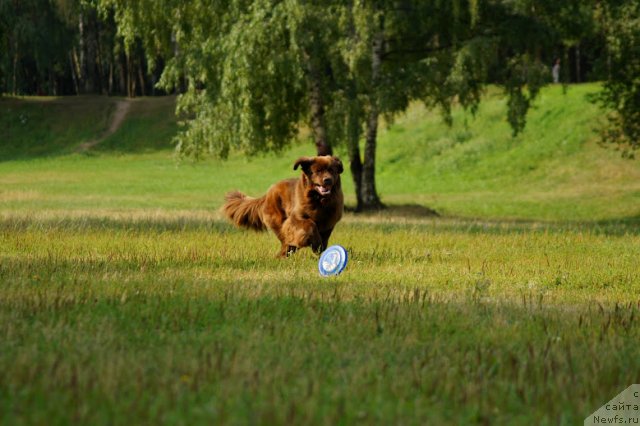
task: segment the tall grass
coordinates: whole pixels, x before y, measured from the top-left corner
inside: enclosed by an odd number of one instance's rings
[[[0,304],[0,407],[5,422],[104,423],[144,422],[313,423],[516,423],[576,423],[627,385],[640,379],[637,316],[640,281],[635,273],[640,244],[638,234],[621,236],[559,229],[540,230],[504,227],[483,232],[468,232],[471,223],[426,220],[422,223],[360,223],[350,216],[337,230],[334,241],[346,245],[352,258],[344,275],[328,279],[317,275],[317,258],[305,250],[284,262],[275,258],[276,240],[268,234],[242,233],[214,220],[192,219],[68,220],[3,220],[0,234],[2,298]]]
[[[524,134],[512,140],[502,115],[504,103],[491,93],[475,119],[457,110],[453,129],[444,127],[438,117],[416,106],[381,133],[378,183],[389,210],[369,215],[346,214],[330,241],[346,246],[350,257],[346,272],[332,279],[318,276],[317,257],[306,249],[285,260],[276,259],[277,241],[273,235],[239,231],[225,223],[217,211],[227,190],[236,188],[257,196],[276,180],[295,175],[291,168],[296,156],[309,154],[309,146],[302,142],[283,154],[247,160],[236,156],[227,162],[177,163],[171,152],[171,102],[139,101],[121,129],[87,154],[74,153],[75,146],[102,133],[106,125],[84,126],[90,120],[70,120],[68,138],[6,121],[10,134],[20,138],[0,142],[0,424],[246,423],[364,424],[576,424],[640,377],[638,260],[640,254],[638,165],[595,146],[589,126],[599,113],[583,99],[596,86],[577,86],[564,95],[555,87],[543,92]],[[30,100],[0,102],[15,115],[43,108],[42,127],[67,113]],[[109,116],[108,102],[87,110],[87,117]],[[345,190],[352,204],[350,176],[344,175]]]

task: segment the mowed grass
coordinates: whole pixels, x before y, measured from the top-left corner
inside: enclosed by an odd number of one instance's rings
[[[541,93],[528,117],[528,126],[522,134],[513,139],[505,118],[505,100],[491,90],[475,118],[461,110],[454,111],[454,127],[448,128],[437,114],[415,105],[389,128],[382,125],[378,152],[377,185],[384,202],[391,205],[416,205],[429,207],[446,216],[554,222],[640,221],[640,162],[622,159],[618,152],[601,148],[595,131],[604,113],[587,99],[599,90],[598,84],[570,86],[565,94],[560,86],[549,87]],[[248,159],[235,154],[227,161],[208,161],[196,164],[175,159],[171,137],[177,128],[171,98],[133,100],[126,120],[120,129],[86,154],[72,153],[83,142],[100,138],[109,122],[93,110],[106,114],[113,111],[116,100],[106,99],[101,106],[95,98],[80,98],[78,107],[70,108],[71,100],[24,101],[12,99],[0,101],[4,131],[0,139],[0,210],[21,213],[47,210],[66,213],[70,210],[90,211],[150,209],[211,210],[221,206],[224,192],[236,188],[253,195],[261,195],[275,181],[297,175],[291,168],[297,156],[313,154],[312,143],[304,139],[283,153]],[[348,173],[343,176],[347,203],[355,204],[351,178]],[[22,123],[19,116],[33,117],[37,113],[45,114],[39,120]],[[336,151],[346,160],[345,148],[338,146]]]
[[[640,381],[639,290],[638,166],[596,146],[590,124],[601,114],[583,99],[597,86],[576,86],[563,96],[559,88],[547,88],[520,139],[512,140],[504,121],[502,100],[491,94],[475,120],[457,110],[453,129],[443,127],[437,117],[417,106],[381,134],[379,188],[390,209],[379,214],[345,215],[330,242],[345,245],[351,258],[344,274],[328,279],[317,274],[317,257],[306,249],[283,261],[275,258],[278,246],[274,235],[240,231],[229,226],[217,212],[225,191],[236,188],[257,196],[278,179],[294,176],[292,161],[310,151],[305,141],[285,153],[249,160],[236,156],[227,162],[179,163],[171,155],[171,104],[145,107],[141,99],[121,129],[87,154],[73,153],[74,147],[103,133],[104,125],[58,149],[54,136],[42,140],[49,156],[4,154],[0,170],[0,422],[6,424],[242,423],[273,424],[576,424],[629,385]],[[10,131],[28,141],[35,130],[12,124]],[[352,203],[350,177],[345,173],[345,192]],[[427,208],[434,208],[443,216],[429,217]]]

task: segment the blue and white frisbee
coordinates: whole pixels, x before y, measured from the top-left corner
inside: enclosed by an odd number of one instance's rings
[[[346,268],[348,257],[346,249],[339,245],[334,245],[329,247],[321,254],[318,265],[320,274],[324,276],[336,275],[341,273]]]

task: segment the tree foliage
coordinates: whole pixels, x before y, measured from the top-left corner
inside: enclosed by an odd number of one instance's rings
[[[62,95],[88,93],[121,94],[131,96],[155,93],[155,70],[147,66],[145,56],[139,43],[126,43],[116,35],[116,28],[112,10],[102,15],[97,14],[98,0],[0,0],[0,92],[29,95]]]
[[[232,148],[250,154],[280,149],[295,137],[301,121],[307,123],[313,134],[318,153],[330,152],[332,147],[343,143],[348,149],[360,206],[371,207],[380,205],[375,188],[375,148],[379,114],[391,120],[394,115],[405,110],[411,101],[419,100],[442,111],[446,120],[451,121],[451,106],[455,102],[474,111],[480,100],[484,85],[492,80],[503,85],[509,97],[509,120],[516,134],[523,129],[527,110],[545,79],[547,69],[535,54],[549,33],[546,23],[523,2],[505,1],[436,1],[420,2],[381,0],[371,2],[353,1],[332,1],[314,3],[298,0],[237,0],[228,2],[180,1],[150,1],[103,0],[103,11],[114,10],[119,33],[128,45],[142,38],[151,63],[156,55],[168,58],[160,83],[165,90],[171,90],[186,80],[186,91],[179,99],[179,111],[189,118],[177,142],[181,153],[196,157],[207,153],[225,157]],[[522,26],[531,30],[523,37]],[[364,142],[363,156],[360,149],[361,138]]]
[[[605,82],[604,89],[599,97],[600,102],[606,107],[612,111],[608,117],[608,125],[603,132],[603,142],[616,145],[625,156],[633,157],[640,144],[640,4],[635,2],[613,1],[600,5],[596,11],[598,20],[606,36],[608,77]]]
[[[588,74],[607,78],[601,102],[614,110],[606,137],[630,149],[637,147],[640,134],[638,90],[639,5],[621,0],[454,0],[450,1],[372,0],[329,0],[321,2],[297,0],[0,0],[0,83],[5,91],[16,93],[123,93],[129,96],[152,93],[157,89],[180,93],[177,109],[185,124],[176,141],[180,154],[196,158],[206,155],[225,157],[233,150],[251,154],[280,150],[297,137],[302,124],[307,126],[318,154],[328,154],[338,147],[348,152],[359,208],[374,208],[382,206],[375,187],[375,157],[379,116],[389,122],[416,100],[442,112],[444,120],[451,124],[454,104],[475,112],[487,83],[502,87],[507,99],[507,119],[515,136],[526,127],[526,115],[542,86],[550,81],[550,66],[556,58],[562,58],[566,82],[571,74],[577,82]]]
[[[36,93],[46,91],[46,85],[53,84],[55,79],[65,70],[67,61],[66,52],[62,47],[70,43],[73,35],[68,29],[54,7],[41,1],[35,0],[26,0],[18,2],[7,0],[0,0],[0,59],[0,80],[7,91],[14,93]]]

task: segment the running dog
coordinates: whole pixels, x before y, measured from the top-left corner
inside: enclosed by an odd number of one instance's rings
[[[285,257],[301,248],[309,246],[315,252],[323,252],[327,247],[329,238],[335,226],[342,216],[344,204],[340,178],[343,168],[342,162],[335,156],[300,157],[294,164],[293,169],[302,168],[302,173],[299,178],[283,180],[271,186],[264,196],[257,198],[249,197],[238,191],[229,192],[226,196],[223,211],[227,218],[237,226],[260,231],[271,229],[281,242],[280,257]]]

